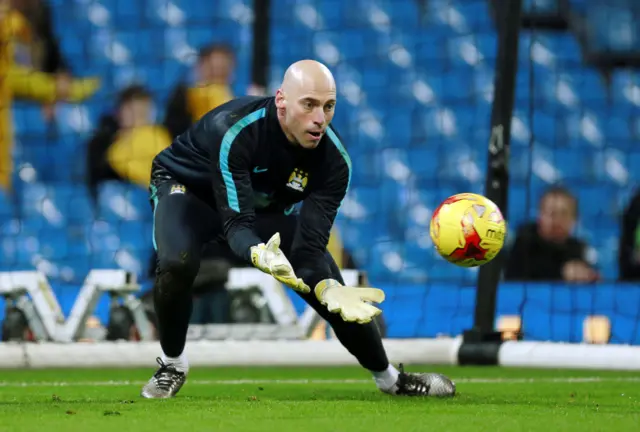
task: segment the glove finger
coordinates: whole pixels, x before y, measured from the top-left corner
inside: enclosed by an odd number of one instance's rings
[[[341,316],[343,314],[341,306],[338,302],[334,301],[329,301],[326,305],[327,310],[330,312],[334,313],[341,312]],[[344,315],[343,318],[344,320]]]
[[[270,263],[270,268],[273,274],[287,275],[291,277],[295,277],[293,270],[290,263],[281,255],[279,256],[274,256],[274,259]]]
[[[362,304],[357,312],[357,317],[356,321],[361,324],[365,324],[370,322],[377,316],[381,314],[381,310],[371,305],[367,304]]]
[[[382,310],[377,307],[374,306],[369,304],[365,304],[361,305],[360,309],[363,313],[365,315],[371,318],[371,319],[381,314]]]
[[[266,245],[266,249],[276,254],[279,249],[280,245],[280,237],[279,232],[276,232],[270,239],[267,243]]]
[[[304,293],[310,292],[310,286],[306,285],[302,279],[294,277],[296,275],[280,275],[272,273],[272,274],[277,280],[286,285],[297,291]]]
[[[282,264],[274,264],[272,263],[270,267],[271,272],[275,275],[285,278],[289,277],[289,278],[293,277],[292,270],[290,266]]]
[[[358,294],[362,300],[374,302],[379,303],[383,302],[385,299],[385,294],[382,290],[375,288],[358,288]]]
[[[299,278],[296,278],[294,274],[293,276],[288,278],[290,282],[289,286],[293,288],[295,290],[299,292],[306,293],[310,292],[310,290],[309,286],[305,284],[303,280]]]
[[[355,322],[357,322],[359,324],[367,324],[371,322],[373,318],[374,317],[370,317],[366,316],[368,317],[361,317],[356,319]]]
[[[304,293],[309,293],[311,290],[309,286],[301,279],[298,278],[297,281],[297,291]]]
[[[340,311],[340,314],[344,322],[356,322],[358,321],[358,317],[350,313],[348,314],[344,312],[346,311]]]

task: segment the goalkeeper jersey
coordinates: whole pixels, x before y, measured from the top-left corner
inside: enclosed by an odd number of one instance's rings
[[[278,121],[274,97],[241,97],[224,104],[209,112],[185,132],[175,138],[172,145],[157,155],[154,166],[185,186],[189,190],[216,208],[223,223],[222,230],[232,250],[239,256],[248,260],[250,247],[262,242],[256,235],[253,228],[255,216],[263,212],[290,214],[296,211],[298,225],[289,258],[294,266],[303,270],[298,276],[308,281],[319,280],[330,273],[325,255],[331,229],[341,203],[347,192],[351,177],[351,162],[336,130],[330,125],[316,149],[305,149],[288,141]],[[299,213],[295,204],[302,203]]]

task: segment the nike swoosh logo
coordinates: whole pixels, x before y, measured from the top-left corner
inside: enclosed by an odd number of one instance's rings
[[[294,211],[295,207],[293,204],[290,208],[286,209],[285,209],[284,213],[287,217],[289,215]]]
[[[256,167],[253,170],[254,173],[260,173],[268,171],[268,168],[260,169],[262,168]]]

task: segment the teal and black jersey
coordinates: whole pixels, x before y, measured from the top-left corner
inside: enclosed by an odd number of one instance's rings
[[[334,220],[348,189],[351,176],[351,161],[337,133],[330,125],[316,149],[305,149],[291,143],[286,137],[278,120],[274,97],[242,97],[222,105],[207,114],[189,129],[175,139],[171,146],[159,154],[154,162],[154,170],[162,172],[211,203],[220,216],[225,236],[232,250],[238,255],[248,260],[250,247],[262,242],[254,232],[255,215],[262,213],[294,213],[296,203],[303,203],[297,219],[298,225],[289,258],[294,268],[306,267],[311,263],[326,263],[324,256]],[[304,279],[305,274],[297,274]]]

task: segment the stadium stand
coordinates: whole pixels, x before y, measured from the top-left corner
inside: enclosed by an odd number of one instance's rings
[[[406,0],[351,1],[273,0],[272,54],[272,91],[288,63],[311,56],[325,62],[335,71],[341,103],[335,121],[354,162],[352,188],[338,221],[345,245],[368,273],[372,282],[388,291],[385,306],[389,337],[431,337],[441,334],[456,335],[471,325],[476,271],[445,264],[433,249],[427,232],[432,209],[445,197],[463,191],[482,193],[496,52],[496,34],[487,1],[432,0],[420,11],[419,2]],[[189,69],[197,46],[215,40],[228,42],[236,51],[238,64],[234,92],[241,95],[249,85],[251,30],[251,8],[248,0],[218,0],[205,9],[196,0],[53,0],[52,5],[62,47],[74,69],[104,77],[104,85],[97,97],[84,104],[58,106],[57,134],[43,128],[39,109],[23,103],[14,105],[16,138],[14,183],[20,198],[14,202],[0,192],[0,264],[3,270],[40,269],[51,279],[66,313],[88,268],[120,267],[145,275],[151,241],[151,213],[145,192],[115,183],[104,185],[97,215],[93,214],[82,179],[84,162],[83,146],[109,96],[130,81],[143,82],[154,91],[158,108],[162,107],[174,82]],[[620,212],[640,174],[640,151],[637,147],[640,76],[635,71],[616,71],[611,78],[611,94],[599,71],[583,64],[580,44],[573,33],[524,29],[521,39],[512,140],[509,224],[513,228],[534,215],[540,192],[550,183],[563,182],[580,196],[580,234],[594,249],[598,267],[607,281],[615,281]],[[613,285],[580,288],[546,285],[534,290],[518,283],[501,286],[498,315],[518,314],[533,326],[526,329],[527,338],[580,342],[586,315],[609,315],[614,332],[612,342],[640,343],[636,310],[627,310],[625,304],[638,304],[639,288]],[[572,9],[589,23],[597,49],[624,51],[638,46],[638,34],[631,18],[634,2],[571,1]],[[556,2],[528,0],[525,7],[552,7]],[[104,320],[107,309],[104,301],[98,312]],[[529,147],[531,135],[536,136],[533,152]],[[626,19],[614,19],[621,10]]]

